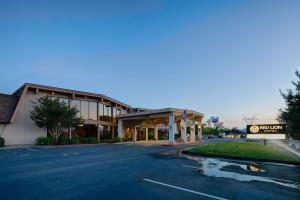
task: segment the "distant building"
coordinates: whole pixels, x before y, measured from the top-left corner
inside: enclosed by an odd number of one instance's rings
[[[207,127],[214,128],[224,128],[223,122],[220,121],[220,117],[218,116],[214,116],[210,117],[207,121]]]

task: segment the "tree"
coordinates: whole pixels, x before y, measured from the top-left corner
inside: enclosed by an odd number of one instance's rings
[[[75,107],[70,107],[64,102],[59,101],[59,99],[52,99],[47,96],[43,96],[45,97],[40,97],[37,101],[33,102],[34,106],[32,111],[30,113],[30,117],[35,123],[38,127],[45,128],[49,131],[48,132],[57,142],[60,135],[61,135],[64,128],[75,127],[83,123],[82,118],[77,116],[79,110]]]
[[[296,71],[295,73],[298,79],[297,81],[292,81],[292,83],[296,88],[294,92],[292,89],[287,89],[286,93],[283,93],[280,89],[280,92],[285,101],[286,105],[286,108],[282,109],[279,110],[280,114],[279,113],[278,119],[281,123],[285,123],[287,126],[287,132],[292,138],[296,139],[300,139],[300,75],[299,71]]]
[[[202,124],[202,134],[205,135],[218,135],[220,132],[219,128],[216,128],[206,127],[205,124]]]

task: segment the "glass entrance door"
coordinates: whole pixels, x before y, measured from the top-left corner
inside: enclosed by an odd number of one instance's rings
[[[146,132],[145,128],[139,128],[141,127],[137,128],[137,141],[145,141],[146,139]]]
[[[187,126],[186,129],[186,134],[188,143],[189,142],[191,137],[191,130],[190,126]]]

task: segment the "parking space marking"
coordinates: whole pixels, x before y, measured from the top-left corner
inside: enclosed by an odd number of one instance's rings
[[[148,179],[143,179],[143,181],[150,182],[156,184],[161,185],[172,188],[195,194],[200,195],[211,198],[221,200],[229,200],[224,198],[208,194],[196,191],[184,188],[172,185],[160,182]]]

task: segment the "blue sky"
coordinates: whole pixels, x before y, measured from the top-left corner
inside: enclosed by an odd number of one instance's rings
[[[30,82],[86,91],[102,93],[120,100],[133,106],[153,108],[174,107],[193,109],[203,113],[207,116],[219,115],[228,127],[243,126],[242,117],[254,115],[262,122],[274,121],[279,109],[285,105],[278,90],[291,87],[290,81],[295,79],[294,71],[300,68],[300,1],[281,0],[222,1],[191,1],[130,0],[90,1],[12,1],[0,0],[0,66],[1,70],[0,93],[10,93],[25,82]]]

